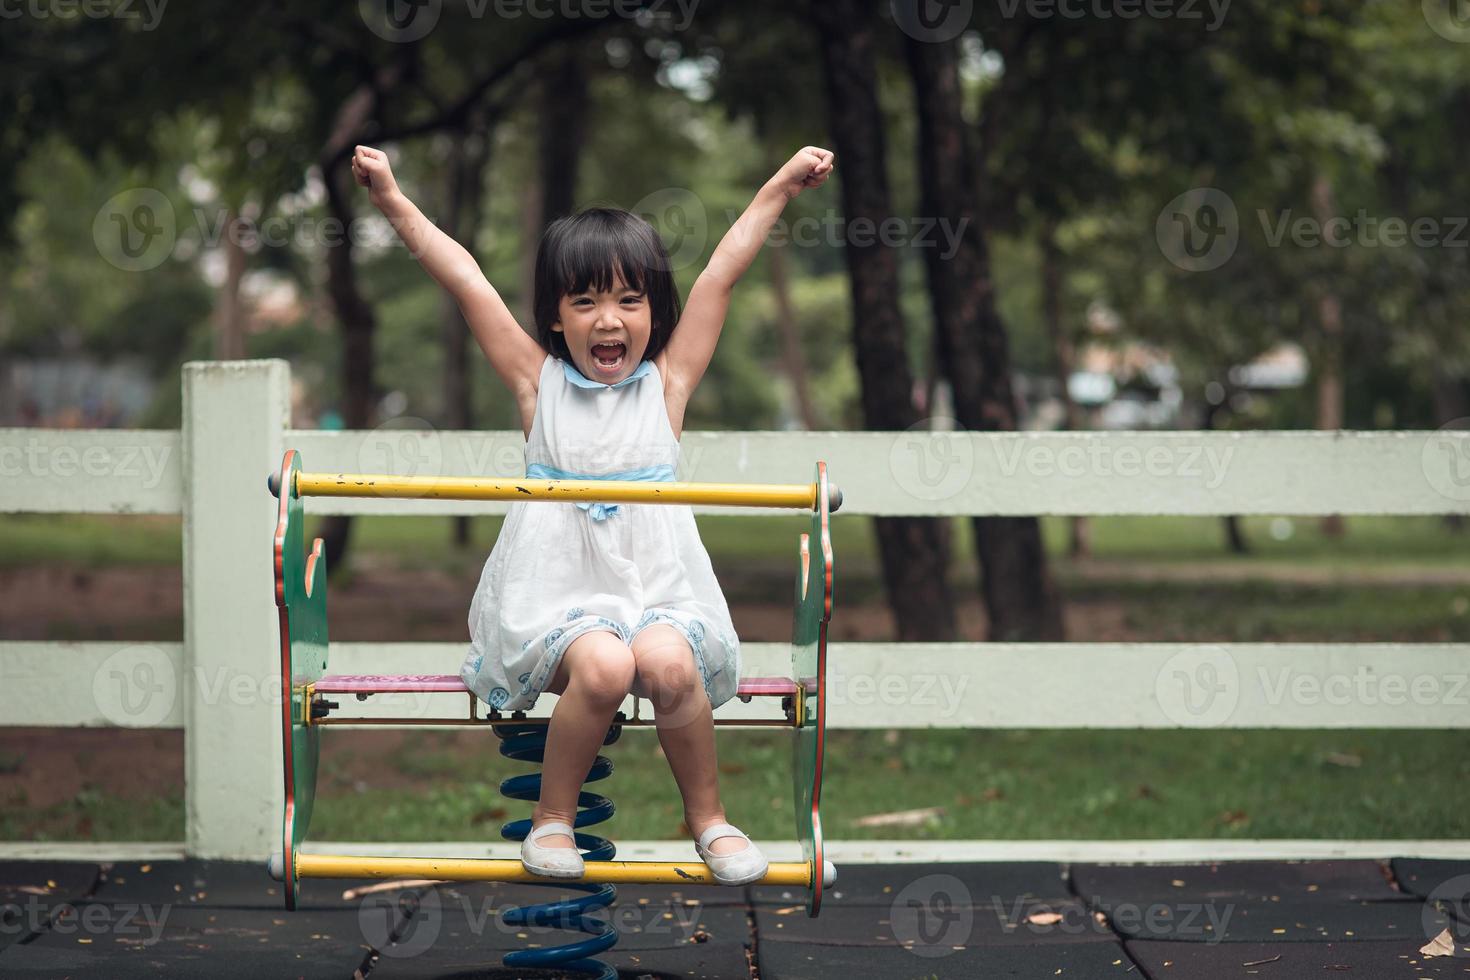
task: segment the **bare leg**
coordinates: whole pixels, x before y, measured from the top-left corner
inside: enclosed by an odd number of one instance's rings
[[[548,726],[540,798],[532,812],[532,829],[557,820],[572,826],[577,810],[578,795],[617,710],[630,689],[634,675],[634,660],[631,651],[615,634],[594,630],[575,639],[565,652],[547,692],[560,695]],[[549,834],[537,840],[542,847],[574,847],[574,842],[564,834]]]
[[[667,625],[657,624],[646,627],[636,636],[632,647],[640,682],[654,704],[656,732],[683,798],[686,824],[696,839],[710,826],[727,820],[719,795],[716,744],[711,705],[701,683],[689,644],[678,631]],[[710,842],[709,852],[720,854],[742,850],[748,846],[742,837],[722,836]]]

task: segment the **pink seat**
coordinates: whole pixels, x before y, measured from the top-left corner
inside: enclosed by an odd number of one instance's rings
[[[740,680],[737,691],[737,696],[741,697],[758,696],[794,696],[796,692],[796,683],[789,678],[779,677],[748,677]]]
[[[315,683],[315,692],[321,694],[365,694],[411,692],[466,693],[467,689],[459,675],[326,675]]]
[[[343,694],[366,695],[382,693],[467,693],[467,689],[459,675],[325,675],[315,683],[315,692],[319,694]],[[794,695],[797,686],[791,679],[780,677],[750,677],[741,679],[737,691],[737,697],[766,696],[774,697]]]

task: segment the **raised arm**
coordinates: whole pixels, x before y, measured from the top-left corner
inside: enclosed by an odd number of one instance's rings
[[[535,388],[546,352],[521,328],[470,252],[428,220],[398,187],[384,152],[358,145],[352,160],[352,170],[359,184],[368,188],[371,202],[385,216],[420,265],[456,299],[470,329],[497,374],[521,405],[534,400]]]
[[[785,204],[805,189],[822,185],[833,170],[834,156],[829,150],[808,146],[797,152],[759,191],[745,211],[726,233],[692,288],[677,329],[668,343],[666,357],[670,382],[680,387],[686,395],[691,394],[703,376],[715,350],[728,307],[731,290],[751,264]]]

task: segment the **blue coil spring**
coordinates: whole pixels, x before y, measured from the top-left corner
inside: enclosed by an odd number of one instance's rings
[[[511,967],[549,967],[582,973],[600,980],[617,980],[617,970],[592,957],[613,947],[620,938],[614,926],[586,914],[613,904],[618,893],[612,884],[587,884],[547,880],[547,886],[566,891],[587,892],[585,896],[547,903],[502,908],[502,920],[509,925],[545,926],[589,933],[589,939],[556,947],[510,952],[503,957],[504,965]],[[573,823],[576,844],[586,861],[612,861],[617,851],[613,842],[600,836],[579,832],[582,828],[603,822],[613,816],[614,804],[604,796],[582,790],[578,798],[578,810]],[[499,753],[510,759],[541,764],[544,760],[546,724],[511,725],[495,725],[494,732],[501,741]],[[542,773],[538,771],[506,778],[500,785],[500,794],[515,800],[539,801]],[[531,818],[506,822],[501,829],[502,838],[522,842],[531,830]],[[613,771],[612,761],[599,753],[583,782],[593,782],[607,777]],[[619,739],[625,715],[619,711],[602,744],[607,746]],[[524,712],[514,712],[512,719],[525,718]]]

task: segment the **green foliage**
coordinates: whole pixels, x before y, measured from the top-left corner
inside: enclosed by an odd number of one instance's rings
[[[584,64],[592,93],[577,200],[629,207],[669,187],[690,191],[704,208],[704,251],[677,274],[684,293],[725,230],[770,172],[801,144],[827,142],[820,52],[806,18],[774,0],[701,6],[689,26],[662,15],[599,22],[522,17],[504,21],[447,3],[438,27],[416,44],[391,44],[368,29],[356,5],[313,0],[249,17],[222,0],[170,7],[156,26],[119,18],[18,18],[8,22],[0,74],[0,147],[14,164],[0,178],[0,203],[12,202],[0,313],[0,356],[139,357],[160,380],[152,424],[178,421],[176,370],[183,358],[208,356],[219,250],[209,231],[227,211],[310,230],[326,216],[318,163],[348,100],[377,92],[368,132],[416,134],[387,141],[404,185],[430,216],[442,213],[453,104],[544,36]],[[976,5],[973,29],[958,41],[982,189],[999,301],[1016,367],[1051,374],[1053,353],[1042,312],[1039,239],[1053,227],[1061,259],[1064,332],[1080,340],[1089,308],[1120,313],[1124,338],[1157,342],[1181,365],[1188,394],[1280,340],[1300,343],[1319,362],[1318,303],[1329,292],[1342,300],[1348,420],[1352,426],[1437,424],[1430,386],[1470,373],[1470,337],[1459,324],[1470,293],[1465,250],[1437,245],[1325,247],[1269,240],[1279,218],[1313,214],[1313,184],[1327,182],[1336,214],[1438,219],[1442,236],[1469,196],[1464,128],[1450,125],[1470,98],[1462,47],[1433,33],[1417,3],[1321,0],[1308,6],[1237,0],[1217,25],[1179,17],[1006,17],[997,5]],[[537,188],[539,116],[535,54],[486,91],[479,107],[492,121],[484,216],[473,250],[514,311],[526,313],[526,261],[536,242],[524,213]],[[378,320],[375,391],[403,391],[409,416],[442,417],[441,293],[401,248],[360,248],[358,278]],[[341,346],[325,281],[326,246],[309,232],[279,246],[250,244],[247,293],[294,287],[296,312],[252,325],[248,354],[287,357],[310,386],[312,412],[339,404]],[[790,406],[765,259],[739,285],[718,353],[689,410],[693,427],[763,427],[785,424]],[[840,243],[783,247],[795,312],[823,425],[859,424]],[[91,229],[106,200],[130,186],[159,189],[180,215],[180,243],[169,261],[145,273],[124,272],[101,260]],[[1183,272],[1160,254],[1154,224],[1168,200],[1192,187],[1220,187],[1237,206],[1240,242],[1231,260],[1210,272]],[[918,208],[916,127],[901,34],[882,13],[876,47],[893,198],[900,216]],[[910,329],[910,360],[921,376],[931,372],[929,310],[919,250],[903,249],[900,302]],[[472,345],[471,386],[480,425],[512,427],[515,407]],[[785,220],[840,218],[838,179],[791,204]],[[1311,405],[1288,396],[1272,409],[1276,425],[1312,424]],[[361,194],[350,202],[361,219],[372,212]]]

